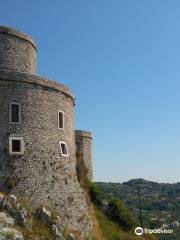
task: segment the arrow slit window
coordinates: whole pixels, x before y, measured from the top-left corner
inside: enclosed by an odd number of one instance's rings
[[[20,123],[21,121],[21,104],[17,102],[11,102],[10,105],[10,114],[9,112],[10,116],[10,123],[14,124],[16,123]]]
[[[64,112],[62,111],[58,111],[58,128],[62,130],[64,130]]]

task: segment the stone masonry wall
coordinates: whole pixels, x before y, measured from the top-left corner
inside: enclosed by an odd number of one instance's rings
[[[26,197],[30,202],[34,208],[42,204],[47,203],[51,205],[57,212],[61,218],[63,224],[69,228],[80,231],[86,235],[91,229],[91,223],[88,214],[88,209],[85,198],[85,194],[80,185],[77,179],[76,169],[75,148],[75,142],[73,120],[73,98],[63,85],[59,84],[54,84],[48,80],[31,75],[4,70],[0,72],[0,172],[0,189],[4,190],[10,182],[10,188],[6,189],[20,196]],[[25,150],[23,155],[10,155],[9,150],[8,141],[11,136],[24,137]],[[11,124],[9,121],[9,107],[11,101],[20,103],[21,107],[22,119],[20,124]],[[60,153],[59,141],[66,141],[68,146],[69,157],[62,157]],[[64,111],[64,130],[58,130],[58,110]]]
[[[4,27],[0,27],[0,69],[7,69],[22,72],[31,73],[35,73],[36,69],[36,49],[34,41],[28,36],[23,33],[17,31],[13,29]]]
[[[76,151],[80,153],[82,159],[88,171],[87,175],[89,180],[93,181],[93,175],[92,158],[92,137],[91,132],[84,131],[80,130],[75,130],[75,137],[76,147]]]
[[[79,231],[83,234],[89,234],[91,227],[91,221],[88,214],[88,207],[86,201],[85,193],[78,182],[76,168],[75,134],[74,133],[74,115],[73,111],[74,101],[71,91],[63,85],[53,81],[34,75],[36,70],[36,47],[32,38],[22,33],[10,28],[0,27],[0,191],[11,192],[19,196],[25,197],[31,204],[33,209],[43,204],[49,205],[56,210],[63,225],[70,229]],[[10,155],[9,137],[19,137],[23,138],[24,144],[24,153],[21,155]],[[21,107],[21,119],[20,123],[10,123],[10,102],[17,102]],[[91,152],[91,138],[84,138],[84,134],[82,139],[83,153],[90,170]],[[60,150],[59,141],[66,141],[68,148],[69,156],[63,157]],[[58,128],[58,111],[64,112],[64,130]]]

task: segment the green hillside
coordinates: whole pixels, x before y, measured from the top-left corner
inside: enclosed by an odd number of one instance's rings
[[[140,225],[140,207],[139,194],[142,208],[142,215],[143,227],[151,229],[166,227],[168,229],[173,229],[174,234],[168,234],[158,235],[159,239],[166,240],[166,239],[171,240],[175,239],[178,240],[180,239],[180,230],[179,226],[180,220],[180,183],[170,184],[151,182],[153,181],[147,181],[143,179],[134,179],[127,182],[122,183],[110,183],[98,182],[97,185],[110,197],[116,197],[122,200],[131,213],[135,218]]]

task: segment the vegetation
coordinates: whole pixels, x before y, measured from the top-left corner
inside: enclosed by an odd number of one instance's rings
[[[128,231],[132,229],[134,229],[135,225],[135,221],[129,213],[127,209],[122,202],[117,198],[112,198],[110,202],[109,203],[109,210],[108,214],[112,220],[113,220],[119,224],[123,230]]]
[[[142,209],[142,213],[143,227],[151,229],[159,228],[165,226],[169,229],[173,229],[175,234],[162,234],[158,235],[158,239],[163,240],[170,240],[174,239],[179,240],[180,238],[180,229],[177,224],[180,223],[180,183],[172,184],[157,183],[155,182],[147,181],[143,179],[136,179],[128,181],[122,184],[118,183],[97,183],[98,186],[107,194],[109,198],[115,197],[122,200],[125,205],[129,210],[140,225],[140,214],[139,197],[138,192],[140,192]],[[172,225],[176,224],[176,226]]]
[[[104,193],[103,192],[101,188],[99,187],[94,183],[92,183],[89,191],[91,199],[91,200],[106,216],[108,218],[112,220],[118,224],[120,228],[126,231],[129,231],[133,229],[134,229],[135,223],[135,221],[123,203],[117,198],[110,198]]]
[[[23,235],[24,239],[33,240],[37,239],[48,240],[53,238],[52,232],[45,226],[40,223],[35,219],[34,218],[32,222],[31,225],[32,223],[32,228],[30,229],[23,227],[21,227],[21,231]]]
[[[5,26],[0,26],[6,33],[8,33],[12,30],[14,30],[12,28]]]
[[[91,200],[96,206],[101,207],[103,203],[104,200],[106,199],[105,194],[99,186],[94,183],[91,183],[89,190],[90,195],[91,199]]]
[[[77,164],[76,169],[78,180],[83,188],[87,191],[88,191],[90,186],[90,182],[87,176],[88,170],[85,165],[81,155],[79,152],[76,152],[76,154]]]
[[[124,231],[120,228],[118,224],[111,220],[103,214],[103,212],[96,207],[94,207],[93,210],[93,222],[95,226],[95,228],[93,231],[93,235],[92,239],[95,240],[154,240],[153,236],[148,235],[144,235],[140,237],[136,236],[134,233],[134,231]]]

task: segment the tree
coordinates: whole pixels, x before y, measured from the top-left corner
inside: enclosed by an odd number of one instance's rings
[[[105,198],[104,194],[101,188],[96,185],[95,183],[91,183],[89,191],[92,202],[97,206],[100,207],[102,206],[103,201]]]
[[[122,202],[117,198],[112,198],[109,203],[109,217],[113,220],[117,222],[123,230],[129,231],[130,230],[135,226],[135,221],[131,215],[129,213],[127,209]]]

